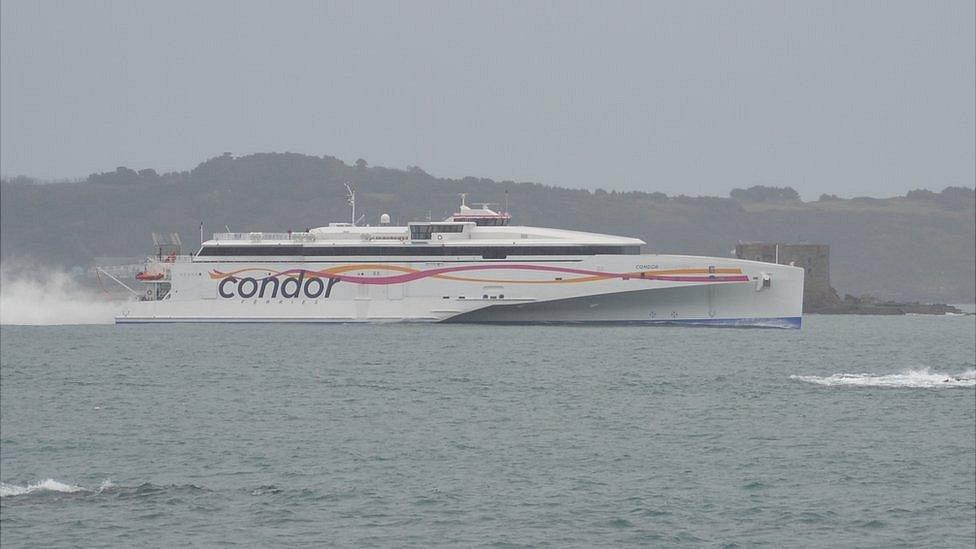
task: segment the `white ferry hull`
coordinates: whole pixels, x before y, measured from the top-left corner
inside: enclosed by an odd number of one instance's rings
[[[450,318],[448,322],[496,323],[511,324],[643,324],[799,328],[801,324],[801,315],[784,304],[777,303],[775,296],[765,295],[760,299],[741,288],[727,287],[694,286],[690,287],[645,290],[571,298],[546,302],[502,306],[494,305]]]
[[[461,259],[418,262],[357,262],[283,263],[194,261],[172,266],[172,291],[165,299],[129,302],[116,319],[118,323],[197,322],[371,322],[584,323],[680,324],[800,328],[804,271],[800,268],[741,260],[690,256],[641,255],[637,256],[601,256],[551,260],[478,261]]]

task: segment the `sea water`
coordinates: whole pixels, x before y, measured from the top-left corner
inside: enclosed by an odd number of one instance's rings
[[[4,548],[35,546],[376,546],[782,546],[972,547],[976,541],[976,328],[975,317],[807,317],[802,330],[688,328],[431,325],[299,325],[3,326],[0,330],[0,540]]]

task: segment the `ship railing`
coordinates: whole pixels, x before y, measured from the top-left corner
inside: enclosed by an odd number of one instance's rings
[[[274,233],[262,232],[250,232],[248,233],[213,233],[213,240],[220,241],[240,241],[259,242],[267,240],[270,241],[296,241],[300,242],[317,240],[315,235],[307,232]]]
[[[363,240],[370,241],[406,241],[410,238],[405,235],[387,235],[385,234],[381,235],[363,234]]]
[[[175,254],[163,255],[159,255],[147,257],[147,263],[165,264],[182,263],[192,262],[193,258],[193,254]]]

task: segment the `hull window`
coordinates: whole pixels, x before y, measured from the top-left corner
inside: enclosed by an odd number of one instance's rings
[[[478,256],[488,259],[503,259],[509,256],[551,256],[596,255],[636,255],[640,253],[640,246],[583,245],[579,246],[439,246],[306,246],[283,245],[257,245],[253,246],[208,246],[201,249],[198,256],[207,257],[254,256],[324,257],[345,256],[423,257],[430,256]]]

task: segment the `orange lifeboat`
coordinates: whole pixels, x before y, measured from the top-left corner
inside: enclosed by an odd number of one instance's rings
[[[164,277],[164,273],[156,273],[140,272],[134,277],[138,280],[143,281],[153,281],[160,280]]]

